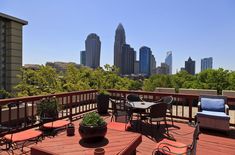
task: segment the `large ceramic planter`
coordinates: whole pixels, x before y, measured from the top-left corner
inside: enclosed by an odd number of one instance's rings
[[[107,114],[108,113],[109,99],[110,96],[105,94],[98,94],[97,97],[97,110],[100,115]]]
[[[102,140],[105,136],[107,132],[107,123],[103,124],[105,125],[95,127],[93,126],[84,126],[84,125],[80,123],[79,128],[79,133],[82,139],[87,142],[94,142]]]

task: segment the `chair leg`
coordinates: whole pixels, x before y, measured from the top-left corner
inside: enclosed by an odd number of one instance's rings
[[[170,112],[171,116],[172,126],[174,126],[172,113],[172,109]]]
[[[167,122],[165,117],[164,119],[165,124],[167,131],[166,129],[167,133],[168,134],[169,134]]]
[[[113,120],[113,114],[111,117],[111,123]]]

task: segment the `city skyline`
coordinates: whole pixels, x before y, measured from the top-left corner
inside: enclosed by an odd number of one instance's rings
[[[0,3],[0,12],[1,12],[27,20],[30,24],[24,29],[23,48],[23,64],[35,63],[40,64],[44,64],[48,61],[60,61],[80,63],[80,51],[84,49],[84,38],[91,33],[96,33],[100,38],[102,44],[101,51],[101,67],[105,64],[113,64],[113,55],[114,31],[120,21],[126,29],[126,42],[132,46],[137,51],[142,46],[147,46],[151,48],[156,59],[158,67],[164,61],[166,51],[172,51],[174,56],[173,67],[173,74],[184,65],[184,61],[190,56],[196,61],[196,73],[200,71],[200,60],[205,57],[213,57],[214,64],[212,68],[217,68],[221,67],[225,69],[235,70],[235,65],[227,62],[232,62],[235,55],[235,32],[234,9],[235,3],[232,1],[213,1],[203,2],[205,1],[189,2],[185,1],[179,2],[160,1],[138,2],[134,3],[122,1],[118,2],[101,1],[97,2],[84,1],[86,2],[69,1],[71,2],[62,1],[54,6],[55,1],[47,1],[33,2],[25,0],[23,3],[6,1]],[[141,11],[141,8],[145,8],[145,11]],[[84,17],[84,12],[88,13]],[[129,7],[134,5],[136,7]],[[121,4],[125,2],[125,5]]]

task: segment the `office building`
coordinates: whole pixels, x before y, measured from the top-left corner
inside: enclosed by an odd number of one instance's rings
[[[150,75],[156,74],[156,60],[153,54],[151,57],[151,62]]]
[[[172,51],[168,51],[167,54],[166,58],[165,59],[165,65],[166,63],[169,67],[169,73],[167,73],[171,75],[172,73]]]
[[[86,65],[86,51],[80,51],[80,64],[84,65],[85,67]]]
[[[24,20],[11,16],[1,13],[0,14],[0,89],[3,89],[9,92],[13,93],[15,92],[14,87],[14,86],[18,84],[20,80],[17,76],[17,75],[21,74],[20,69],[22,66],[22,48],[23,26],[28,24],[28,22]]]
[[[96,69],[94,68],[96,68],[100,66],[100,57],[101,43],[98,35],[94,33],[90,33],[92,34],[89,34],[85,42],[86,60],[85,62],[86,66]]]
[[[135,59],[136,55],[135,57],[135,52],[133,48],[129,47],[131,46],[127,44],[123,44],[122,49],[122,58],[121,56],[122,61],[121,68],[120,70],[122,75],[125,75],[134,74],[134,67]]]
[[[161,66],[157,67],[156,70],[156,74],[169,74],[169,66],[165,63],[161,63]]]
[[[135,61],[134,64],[134,74],[139,74],[139,61]]]
[[[213,67],[213,58],[211,57],[207,58],[205,58],[201,59],[201,71],[203,71],[207,69],[212,69]]]
[[[122,58],[121,60],[122,54],[122,48],[123,44],[127,44],[126,43],[125,31],[122,24],[120,23],[117,28],[115,34],[114,52],[114,65],[119,68],[121,68],[122,62]]]
[[[188,60],[189,61],[185,61],[185,70],[190,74],[195,75],[195,61],[192,60],[190,56]]]
[[[152,52],[150,48],[145,46],[144,46],[140,48],[139,53],[139,59],[140,71],[139,69],[140,73],[141,74],[142,74],[146,76],[149,76],[151,73],[151,62]]]

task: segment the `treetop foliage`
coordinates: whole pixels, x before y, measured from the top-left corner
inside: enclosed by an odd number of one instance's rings
[[[102,68],[93,69],[86,67],[77,68],[73,65],[68,65],[66,71],[58,73],[55,69],[49,66],[42,66],[37,70],[28,69],[22,68],[19,77],[22,81],[15,87],[18,93],[17,96],[27,96],[49,94],[57,93],[62,92],[67,92],[83,90],[94,89],[106,89],[129,90],[137,90],[154,91],[158,87],[175,88],[177,92],[179,88],[206,89],[216,89],[218,94],[221,94],[222,90],[235,90],[235,72],[222,69],[223,68],[215,69],[209,69],[199,73],[193,76],[185,71],[179,72],[173,75],[154,75],[150,77],[143,80],[134,80],[124,77],[119,76],[119,69],[114,66],[106,65]]]

